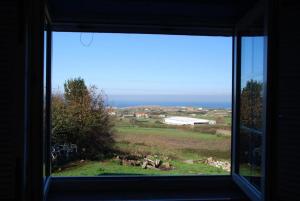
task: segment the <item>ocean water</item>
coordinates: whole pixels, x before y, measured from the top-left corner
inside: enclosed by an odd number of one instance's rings
[[[165,102],[147,101],[112,101],[107,103],[109,106],[121,108],[127,107],[140,106],[171,106],[176,107],[174,106],[183,107],[200,107],[210,109],[231,109],[231,103],[229,102]]]

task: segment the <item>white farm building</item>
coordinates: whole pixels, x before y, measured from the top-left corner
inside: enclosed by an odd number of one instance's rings
[[[188,117],[176,116],[170,116],[172,117],[168,117],[164,118],[164,122],[165,124],[174,125],[189,125],[206,124],[216,124],[216,121],[212,120],[202,119]]]

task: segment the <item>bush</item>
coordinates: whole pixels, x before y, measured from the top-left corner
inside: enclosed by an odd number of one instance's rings
[[[87,88],[83,79],[79,78],[71,79],[65,82],[64,89],[64,94],[52,94],[52,144],[76,144],[78,148],[78,154],[80,158],[88,159],[91,160],[102,159],[109,155],[112,150],[112,146],[114,142],[113,137],[113,122],[106,109],[104,103],[104,96],[102,92],[98,92],[96,87]]]

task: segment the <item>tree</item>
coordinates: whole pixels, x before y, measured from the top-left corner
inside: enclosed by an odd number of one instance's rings
[[[263,101],[262,93],[263,87],[263,83],[255,80],[251,80],[247,81],[246,86],[242,89],[241,93],[240,116],[241,121],[240,138],[240,144],[241,150],[240,159],[239,159],[241,163],[251,163],[251,165],[259,165],[261,161],[261,135],[256,132],[253,132],[253,130],[258,130],[262,131],[262,127]]]
[[[71,79],[67,80],[64,85],[64,89],[65,93],[64,94],[65,100],[69,103],[75,103],[73,102],[79,103],[83,103],[85,98],[86,98],[89,96],[89,92],[87,87],[83,79],[79,77],[80,78]]]
[[[68,112],[67,111],[67,107],[62,94],[58,93],[54,94],[52,94],[52,112],[51,110],[52,116],[52,133],[51,138],[52,144],[63,144],[67,142],[73,142],[76,137],[73,135],[72,128]]]
[[[241,94],[241,102],[240,107],[241,113],[240,111],[242,125],[247,126],[245,127],[251,128],[260,129],[262,125],[262,90],[263,84],[260,82],[253,80],[249,80],[246,84],[246,86],[242,89]]]
[[[52,124],[53,126],[52,143],[72,143],[78,145],[79,155],[82,157],[93,160],[96,159],[102,159],[112,152],[112,146],[114,142],[113,137],[113,122],[105,107],[103,92],[99,92],[95,86],[88,88],[82,78],[68,79],[64,85],[64,94],[62,95],[54,94],[52,100]]]

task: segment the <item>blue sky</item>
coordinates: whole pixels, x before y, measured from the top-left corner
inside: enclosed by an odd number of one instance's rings
[[[258,36],[254,37],[242,37],[241,62],[241,86],[242,88],[246,86],[247,82],[252,79],[257,81],[259,82],[263,82],[264,69],[263,64],[264,66],[264,37],[262,36]]]
[[[109,98],[135,100],[153,100],[157,101],[161,100],[194,101],[222,101],[226,102],[230,101],[231,93],[231,77],[232,49],[231,37],[180,36],[165,35],[126,34],[82,33],[61,33],[55,32],[53,36],[52,86],[54,91],[59,90],[63,91],[63,83],[68,79],[78,77],[83,77],[87,85],[95,85],[106,93]],[[88,46],[84,46],[89,43],[92,43]]]

